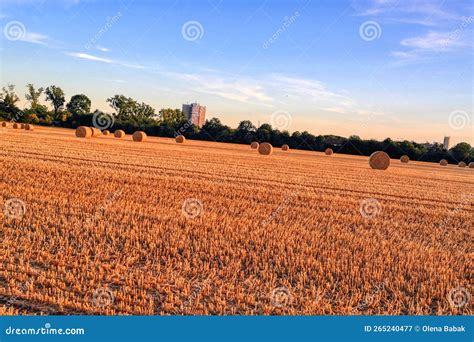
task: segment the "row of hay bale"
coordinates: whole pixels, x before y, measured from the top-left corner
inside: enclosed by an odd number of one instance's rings
[[[99,136],[103,135],[107,136],[111,134],[111,132],[107,130],[101,131],[94,127],[83,126],[79,126],[76,130],[76,137],[83,138],[99,137]],[[132,136],[133,141],[138,142],[143,142],[147,140],[147,134],[142,131],[135,131]],[[121,130],[116,130],[113,134],[115,138],[119,138],[120,139],[125,137],[126,135],[125,131]],[[185,136],[179,135],[174,139],[178,143],[185,143]]]
[[[14,123],[6,122],[2,122],[1,126],[4,128],[10,128],[10,126],[14,129],[24,129],[30,131],[34,130],[34,126],[31,124],[26,123],[22,123],[12,122]]]
[[[376,151],[370,155],[369,160],[369,165],[372,169],[381,170],[386,170],[390,165],[390,158],[388,154],[382,151]],[[254,141],[250,145],[252,149],[258,149],[259,154],[264,155],[269,155],[273,153],[273,146],[269,143],[259,143]],[[410,159],[408,155],[403,155],[400,159],[401,163],[408,163]],[[330,156],[335,152],[330,148],[325,148],[325,154]],[[440,161],[440,165],[444,166],[448,165],[448,161],[444,159]],[[289,151],[289,146],[285,144],[280,148],[284,151]],[[460,162],[458,167],[466,167],[466,162]],[[474,162],[469,162],[469,168],[474,168]]]

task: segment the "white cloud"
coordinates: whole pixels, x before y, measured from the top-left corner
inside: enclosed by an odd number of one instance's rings
[[[459,47],[467,46],[466,43],[461,40],[457,39],[453,32],[436,32],[430,31],[427,35],[404,39],[399,43],[403,46],[410,47],[418,49],[438,51],[443,51]]]
[[[140,69],[144,69],[145,67],[141,65],[138,65],[126,63],[111,59],[100,57],[93,55],[85,53],[69,52],[65,54],[76,58],[92,61],[101,62],[103,63],[117,65],[131,68]]]
[[[361,5],[357,1],[354,6],[357,8],[356,15],[363,16],[376,16],[382,20],[393,21],[405,23],[416,24],[426,26],[434,26],[443,22],[447,22],[461,19],[460,15],[451,12],[443,8],[443,5],[446,5],[443,0],[373,0]]]
[[[33,32],[29,32],[27,31],[20,40],[26,42],[48,46],[51,41],[49,37],[40,33]]]
[[[95,48],[100,51],[105,52],[109,52],[110,50],[108,48],[100,46],[96,46]]]
[[[96,61],[105,63],[110,64],[114,64],[114,61],[110,59],[103,58],[88,54],[84,53],[68,53],[66,54],[77,58],[93,61]]]

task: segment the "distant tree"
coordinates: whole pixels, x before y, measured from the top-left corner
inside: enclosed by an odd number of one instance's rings
[[[169,125],[174,127],[175,126],[186,120],[186,118],[184,114],[180,109],[164,108],[159,111],[159,115],[161,122],[162,122]]]
[[[248,144],[254,140],[255,140],[256,127],[252,124],[252,122],[248,120],[245,120],[240,122],[235,132],[235,142]]]
[[[66,106],[67,110],[74,116],[78,116],[82,115],[89,114],[91,109],[91,101],[86,95],[82,94],[80,94],[72,96],[69,102]]]
[[[39,103],[39,99],[44,90],[45,89],[41,87],[37,89],[36,90],[33,84],[28,84],[27,87],[28,91],[25,95],[26,100],[30,103],[30,108],[34,110],[38,107]]]
[[[468,158],[471,152],[471,148],[470,144],[463,142],[456,144],[452,149],[451,147],[450,151],[451,155],[458,161],[460,161],[464,160]]]
[[[133,99],[129,97],[125,97],[124,95],[115,95],[112,97],[107,99],[107,101],[112,108],[116,111],[116,116],[118,120],[127,121],[129,120],[136,121],[144,120],[153,118],[156,116],[155,111],[151,106],[144,103],[139,103]]]
[[[20,109],[15,104],[20,100],[14,90],[15,86],[10,84],[2,88],[2,92],[0,94],[0,112],[4,118],[9,120],[13,119],[18,120],[20,116]]]
[[[227,141],[231,130],[228,126],[223,125],[218,118],[213,118],[206,121],[202,127],[200,133],[201,138],[204,140],[223,141]]]
[[[51,86],[46,88],[45,95],[46,93],[46,101],[50,101],[51,102],[54,109],[54,115],[55,119],[59,119],[59,113],[63,106],[64,106],[65,100],[65,96],[63,90],[59,87],[53,85]]]

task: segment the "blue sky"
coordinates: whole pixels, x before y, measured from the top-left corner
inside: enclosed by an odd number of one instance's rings
[[[0,7],[0,23],[3,33],[0,37],[1,84],[14,83],[20,95],[25,92],[27,82],[39,86],[60,85],[68,97],[81,92],[91,97],[93,108],[110,111],[105,98],[121,93],[150,104],[157,110],[164,107],[180,108],[182,103],[197,101],[208,107],[208,117],[218,116],[222,122],[235,127],[240,120],[249,119],[256,123],[268,122],[281,129],[307,130],[315,134],[359,135],[363,138],[413,139],[419,141],[441,141],[444,134],[451,136],[454,142],[463,141],[474,143],[473,116],[473,51],[474,9],[471,1],[379,0],[357,1],[232,1],[224,0],[184,1],[2,0]]]

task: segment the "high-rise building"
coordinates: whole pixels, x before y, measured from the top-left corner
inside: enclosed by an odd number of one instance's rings
[[[445,136],[444,138],[443,145],[444,149],[448,150],[449,148],[450,141],[450,137],[449,136]]]
[[[197,103],[193,103],[191,104],[183,104],[182,109],[182,111],[188,120],[190,121],[195,125],[199,127],[203,126],[205,121],[206,107],[202,106]]]

